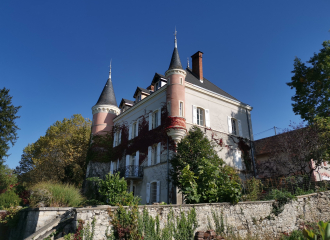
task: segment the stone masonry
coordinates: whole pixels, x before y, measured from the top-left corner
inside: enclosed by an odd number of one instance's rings
[[[154,205],[138,206],[141,213],[145,207],[153,217],[159,216],[162,228],[166,222],[169,213],[172,208],[176,217],[181,211],[188,212],[193,206],[196,210],[198,223],[197,231],[208,231],[209,218],[214,227],[212,216],[212,212],[223,215],[226,226],[230,227],[232,231],[241,236],[247,235],[249,232],[253,235],[265,236],[266,233],[269,236],[275,236],[285,232],[290,232],[299,228],[302,223],[311,221],[316,222],[321,220],[326,221],[330,221],[330,191],[317,193],[301,196],[285,205],[283,212],[276,216],[272,213],[274,201],[239,202],[238,204],[234,205],[227,203],[197,204],[191,205]],[[108,211],[115,211],[117,207],[105,206],[98,206],[94,207],[75,208],[75,219],[73,223],[77,228],[79,220],[83,220],[86,227],[95,217],[95,231],[94,240],[106,239],[105,233],[111,229]],[[40,208],[38,209],[23,210],[26,216],[22,221],[22,226],[16,231],[24,231],[24,238],[30,235],[69,209],[70,208]]]

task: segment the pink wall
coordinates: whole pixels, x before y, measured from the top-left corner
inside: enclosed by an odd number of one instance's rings
[[[114,124],[113,125],[113,120],[116,116],[116,115],[112,113],[108,113],[100,112],[93,115],[93,119],[92,134],[104,134],[111,131]]]
[[[170,84],[167,87],[167,102],[170,101],[171,105],[170,110],[171,108],[170,116],[179,116],[179,102],[182,101],[185,105],[185,78],[183,75],[179,74],[174,74],[169,76],[170,80]],[[185,106],[183,106],[183,118],[185,115]],[[182,80],[183,84],[180,84],[180,78],[184,79]]]

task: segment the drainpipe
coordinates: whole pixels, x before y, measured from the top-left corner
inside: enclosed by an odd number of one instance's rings
[[[167,136],[167,204],[169,204],[169,139],[168,139],[169,137]]]
[[[254,177],[256,177],[256,169],[254,156],[252,142],[251,138],[250,123],[248,115],[248,111],[246,108],[246,112],[248,127],[250,142],[251,151],[252,161],[253,167]]]

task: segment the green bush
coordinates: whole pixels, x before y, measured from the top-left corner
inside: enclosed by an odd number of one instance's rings
[[[215,143],[207,138],[206,134],[202,132],[200,128],[194,127],[190,129],[188,134],[182,139],[177,148],[177,153],[170,161],[172,166],[170,173],[172,182],[177,186],[183,194],[185,199],[185,202],[189,204],[198,203],[227,202],[237,203],[239,201],[241,193],[241,183],[237,172],[231,167],[225,164],[223,160],[220,159],[215,148]]]
[[[260,179],[257,179],[253,177],[254,178],[248,179],[245,183],[245,189],[247,193],[247,194],[243,196],[243,200],[246,201],[257,201],[259,198],[263,190],[263,185]]]
[[[264,198],[267,200],[275,200],[277,201],[273,203],[273,208],[272,213],[278,216],[284,209],[285,204],[289,203],[292,200],[297,198],[292,194],[286,190],[284,190],[272,189],[272,191],[268,193],[268,195]]]
[[[21,200],[17,194],[12,190],[8,190],[3,193],[0,194],[0,210],[6,208],[18,206],[21,201]]]
[[[97,184],[98,190],[101,196],[100,202],[107,202],[108,205],[114,206],[118,205],[129,206],[134,205],[139,203],[140,199],[139,197],[134,197],[133,193],[131,192],[127,192],[127,183],[125,179],[124,178],[120,178],[119,173],[113,174],[110,173],[105,176],[105,180],[96,177],[86,179],[89,181],[95,182]]]
[[[75,207],[79,206],[84,199],[80,192],[80,190],[74,186],[69,184],[65,184],[49,182],[40,182],[35,185],[31,188],[30,205],[33,207],[42,207],[40,206],[49,207]]]

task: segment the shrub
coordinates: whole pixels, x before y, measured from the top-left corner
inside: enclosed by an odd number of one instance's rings
[[[18,206],[21,201],[21,200],[17,194],[12,190],[8,190],[3,193],[0,194],[0,209],[2,209],[12,207]]]
[[[17,224],[19,220],[19,211],[23,208],[16,206],[18,207],[13,207],[5,208],[3,209],[7,211],[8,212],[0,213],[0,224],[11,227],[15,227]]]
[[[248,201],[257,201],[260,196],[263,190],[263,185],[260,179],[257,179],[253,177],[245,182],[245,189],[247,192],[247,194],[243,196],[243,200]]]
[[[94,178],[89,178],[86,180],[96,182],[98,188],[101,195],[101,201],[103,202],[107,202],[108,204],[113,206],[120,205],[126,206],[138,204],[140,200],[140,198],[134,196],[132,192],[128,193],[127,190],[127,183],[125,179],[124,178],[120,178],[119,173],[113,174],[110,173],[105,176],[105,180],[96,177]]]
[[[170,174],[173,182],[180,190],[184,195],[186,203],[201,203],[224,202],[238,203],[241,193],[241,184],[237,173],[233,168],[225,164],[223,160],[219,158],[218,154],[215,150],[215,146],[214,142],[210,141],[204,133],[197,126],[190,129],[188,134],[182,139],[177,148],[177,153],[170,161],[172,166]]]
[[[30,203],[32,207],[42,207],[40,206],[49,207],[74,207],[79,206],[84,199],[81,194],[79,189],[74,186],[69,184],[65,184],[48,182],[40,182],[33,186],[31,189]]]

